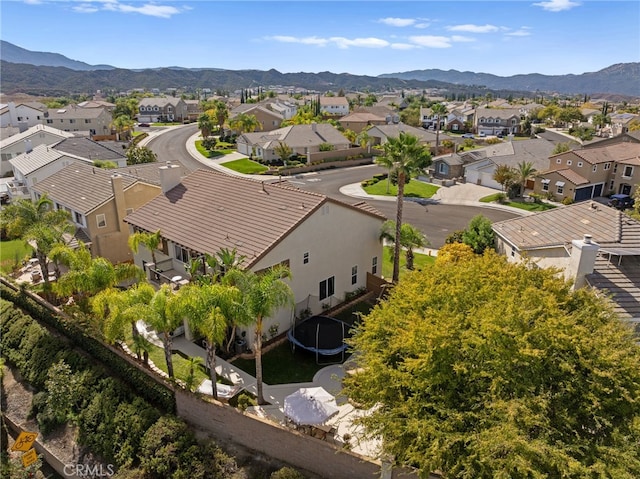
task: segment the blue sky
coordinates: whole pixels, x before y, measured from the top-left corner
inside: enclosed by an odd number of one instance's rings
[[[231,1],[184,0],[172,1],[130,0],[0,0],[0,38],[30,50],[54,52],[91,64],[108,64],[124,68],[164,67],[169,66],[267,70],[273,68],[281,72],[330,72],[369,75],[433,68],[483,72],[504,76],[529,73],[562,74],[596,71],[615,63],[640,61],[640,4],[637,0],[609,1],[576,0],[410,1]]]

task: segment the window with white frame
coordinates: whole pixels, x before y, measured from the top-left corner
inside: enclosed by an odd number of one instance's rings
[[[319,300],[323,300],[334,295],[335,293],[335,277],[333,276],[324,280],[319,283]]]
[[[372,258],[372,274],[377,274],[378,264],[378,257],[376,256]]]
[[[581,161],[580,160],[577,164],[578,167],[582,167],[583,166],[583,162]]]
[[[549,187],[550,181],[549,179],[544,179],[541,181],[542,185],[542,190],[545,191],[549,191]]]
[[[74,212],[74,219],[77,224],[85,225],[84,224],[83,216],[82,214],[78,212]]]
[[[614,180],[611,180],[609,185],[609,189],[612,190],[613,190],[614,186]]]
[[[106,218],[105,214],[97,214],[96,217],[97,226],[98,228],[102,228],[106,227],[107,223],[106,222]]]
[[[618,164],[616,163],[614,163],[613,170],[614,175],[616,173],[617,173]]]
[[[175,258],[180,261],[184,263],[186,263],[189,261],[190,257],[188,250],[187,250],[179,245],[175,244]]]
[[[358,269],[357,265],[356,265],[352,267],[351,272],[351,284],[353,285],[357,283]]]
[[[633,166],[628,166],[628,165],[624,167],[623,176],[628,178],[633,176]]]
[[[557,181],[555,185],[556,185],[556,190],[558,194],[563,194],[564,186],[565,186],[565,182],[559,181]]]
[[[309,262],[309,252],[305,252],[303,255],[303,264],[308,264]]]
[[[593,165],[592,170],[592,172],[597,172],[597,165]]]
[[[610,169],[611,165],[611,163],[605,163],[603,168],[605,171]]]

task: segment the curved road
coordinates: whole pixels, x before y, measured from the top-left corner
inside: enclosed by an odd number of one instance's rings
[[[488,208],[441,204],[423,206],[411,201],[405,201],[403,212],[403,220],[419,228],[425,233],[433,248],[437,249],[444,245],[446,237],[454,231],[464,229],[475,215],[481,214],[494,222],[516,217],[519,215],[507,211]],[[343,195],[339,192],[340,187],[370,178],[375,174],[387,171],[376,165],[346,169],[338,169],[303,175],[290,178],[290,182],[295,186],[306,190],[324,194],[335,199],[352,204],[363,200]],[[211,168],[191,157],[185,146],[187,139],[195,133],[198,126],[194,124],[168,131],[151,140],[148,145],[158,156],[158,162],[179,161],[191,170]],[[393,219],[396,213],[396,201],[387,201],[366,199],[366,201],[387,217]]]

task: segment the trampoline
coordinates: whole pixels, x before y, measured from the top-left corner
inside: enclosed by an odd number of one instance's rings
[[[350,326],[346,323],[342,321],[328,316],[317,315],[309,318],[301,322],[290,329],[287,334],[288,338],[291,343],[293,348],[297,347],[315,354],[317,363],[319,364],[319,356],[333,356],[341,354],[344,362],[344,353],[348,347],[343,340],[348,336]]]

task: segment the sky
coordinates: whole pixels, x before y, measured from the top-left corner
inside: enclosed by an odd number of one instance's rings
[[[536,0],[359,1],[311,0],[302,1],[114,0],[0,0],[0,38],[29,50],[58,53],[91,64],[107,64],[122,68],[142,68],[165,67],[277,70],[281,72],[329,72],[372,76],[413,70],[434,69],[481,72],[504,76],[533,73],[552,75],[577,74],[596,71],[616,63],[640,62],[640,2],[636,0]]]

